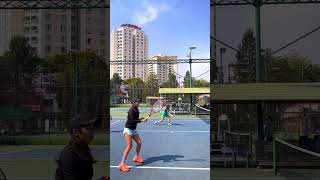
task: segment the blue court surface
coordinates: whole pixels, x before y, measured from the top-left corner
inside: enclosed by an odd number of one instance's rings
[[[8,180],[54,180],[54,176],[57,165],[54,160],[58,157],[60,153],[64,146],[57,146],[54,145],[50,146],[13,146],[15,150],[11,151],[0,151],[0,168],[4,171],[6,175]],[[106,165],[109,158],[109,146],[91,146],[92,153],[95,159],[99,161],[99,163],[94,164],[94,179],[107,175],[107,167]]]
[[[173,117],[173,125],[168,127],[166,119],[163,123],[156,125],[152,124],[158,119],[151,119],[147,122],[138,124],[138,132],[142,141],[142,149],[140,154],[143,158],[145,162],[143,165],[137,165],[131,160],[135,154],[135,143],[133,140],[133,146],[127,159],[126,164],[127,166],[131,167],[131,171],[126,173],[119,171],[117,167],[121,160],[123,151],[125,147],[125,143],[123,135],[123,130],[126,120],[122,118],[113,118],[111,122],[110,135],[110,175],[111,179],[131,180],[151,179],[154,180],[161,180],[165,179],[172,180],[192,180],[197,179],[206,180],[210,180],[210,154],[209,150],[210,144],[210,128],[209,121],[204,121],[195,117],[190,116],[190,118],[185,118]]]

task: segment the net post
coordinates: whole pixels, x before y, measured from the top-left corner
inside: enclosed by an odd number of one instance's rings
[[[195,104],[195,115],[197,118],[197,106]]]
[[[274,175],[277,175],[276,158],[276,138],[273,138],[272,148],[273,150],[272,149],[273,155],[273,167]]]

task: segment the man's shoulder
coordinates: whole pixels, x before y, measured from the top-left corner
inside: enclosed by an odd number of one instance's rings
[[[76,152],[75,154],[74,147],[72,145],[68,144],[69,145],[66,145],[63,149],[61,153],[61,157],[65,157],[74,158],[76,157]]]

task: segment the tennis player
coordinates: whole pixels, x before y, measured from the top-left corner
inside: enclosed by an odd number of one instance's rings
[[[161,113],[161,119],[159,121],[155,121],[154,124],[157,124],[164,121],[165,118],[169,119],[168,120],[168,124],[169,126],[173,125],[171,123],[171,117],[175,115],[172,115],[170,112],[170,107],[171,106],[167,105],[165,110]]]
[[[71,139],[69,144],[65,146],[61,153],[58,161],[58,165],[55,176],[55,180],[92,180],[93,174],[93,165],[95,161],[90,150],[89,145],[92,141],[94,137],[94,132],[93,127],[98,118],[84,115],[76,115],[71,121],[71,127],[70,131]],[[108,180],[108,177],[102,177],[97,180]]]
[[[145,122],[148,120],[145,118],[139,118],[139,113],[138,106],[139,108],[140,99],[134,98],[131,102],[132,105],[128,112],[127,120],[124,129],[123,134],[125,138],[126,146],[125,151],[124,149],[122,160],[120,164],[119,163],[118,168],[120,171],[127,172],[131,170],[125,165],[125,162],[130,151],[132,147],[132,139],[136,142],[137,146],[136,147],[136,154],[133,159],[134,162],[142,164],[144,161],[140,155],[141,145],[141,140],[136,129],[138,123]]]

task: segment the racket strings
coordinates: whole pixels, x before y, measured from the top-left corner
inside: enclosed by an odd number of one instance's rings
[[[159,100],[155,102],[153,106],[153,112],[158,112],[162,110],[165,106],[165,103],[163,101],[159,101]]]

